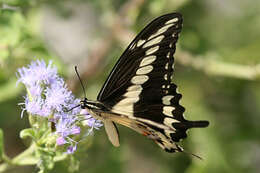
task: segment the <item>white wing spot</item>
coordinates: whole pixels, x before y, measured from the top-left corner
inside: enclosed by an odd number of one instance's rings
[[[140,85],[133,85],[129,87],[128,86],[127,91],[142,91],[142,86]]]
[[[178,18],[174,18],[170,20],[165,23],[166,25],[172,23],[174,23],[178,21]]]
[[[149,65],[150,66],[146,66],[138,69],[136,72],[137,75],[147,74],[151,72],[153,70],[153,66]]]
[[[132,115],[132,113],[134,110],[133,111],[134,107],[133,105],[135,105],[133,104],[139,101],[139,97],[128,97],[124,99],[119,102],[114,106],[112,107],[112,111],[118,113],[130,115]]]
[[[140,66],[140,67],[145,66],[150,64],[156,60],[156,56],[155,55],[151,55],[151,56],[146,57],[141,61]]]
[[[165,69],[168,70],[169,65],[168,61],[165,66]]]
[[[171,134],[175,132],[176,131],[173,127],[174,130],[164,130],[164,132],[167,136],[171,138]]]
[[[161,28],[157,31],[155,35],[158,35],[163,33],[168,30],[168,28],[174,25],[175,24],[170,24],[168,25],[167,25]]]
[[[163,104],[166,105],[171,105],[171,102],[170,102],[173,97],[174,99],[174,96],[170,95],[166,95],[168,96],[164,96],[162,99]]]
[[[147,40],[139,40],[137,43],[137,47],[139,47]]]
[[[139,85],[145,83],[149,78],[149,77],[145,75],[142,75],[138,76],[134,76],[131,80],[132,83],[135,84]]]
[[[127,91],[124,95],[126,97],[139,97],[139,96],[142,91],[142,86],[140,85],[133,85],[129,87],[128,86]]]
[[[160,42],[164,37],[164,35],[162,35],[154,38],[153,38],[144,44],[143,47],[144,48],[151,46],[155,44],[161,43]]]
[[[164,76],[165,81],[166,80],[168,80],[168,75],[166,73]]]
[[[170,53],[169,51],[166,57],[169,58],[170,58]]]
[[[173,117],[172,112],[174,109],[175,111],[175,107],[169,106],[164,106],[163,109],[163,114],[169,116]]]
[[[153,47],[147,50],[145,54],[148,55],[149,55],[155,52],[159,49],[159,46],[154,46],[156,47]]]
[[[138,97],[134,98],[127,98],[129,97],[125,98],[116,104],[117,107],[117,105],[124,106],[122,105],[127,105],[135,103],[139,101],[139,98]]]
[[[172,123],[176,123],[177,122],[178,124],[179,121],[172,118],[170,118],[166,117],[166,119],[165,117],[163,123],[168,126],[172,127]]]
[[[143,90],[139,90],[135,91],[129,91],[124,94],[125,97],[132,98],[138,97],[142,91]]]

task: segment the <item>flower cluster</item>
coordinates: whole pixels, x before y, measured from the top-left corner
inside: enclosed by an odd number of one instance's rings
[[[93,118],[85,109],[81,110],[80,114],[84,115],[84,119],[86,120],[82,121],[83,125],[87,125],[87,126],[91,127],[88,132],[88,134],[90,134],[94,131],[92,130],[95,129],[99,130],[99,128],[103,126],[103,125],[100,120],[98,120],[94,118]]]
[[[56,67],[53,66],[51,60],[48,65],[42,60],[33,61],[33,62],[27,67],[23,67],[18,70],[18,83],[22,83],[26,86],[27,92],[25,99],[24,107],[21,116],[23,116],[23,112],[26,110],[30,115],[35,116],[39,116],[46,117],[47,119],[55,124],[55,133],[58,136],[56,141],[57,145],[70,144],[68,148],[67,153],[72,153],[76,150],[77,142],[72,140],[71,136],[80,134],[81,130],[79,126],[77,126],[77,122],[83,118],[79,118],[80,110],[79,106],[68,112],[69,109],[79,105],[80,100],[75,98],[72,93],[68,90],[66,85],[63,79],[58,76]],[[93,129],[97,129],[103,125],[99,121],[94,119],[88,114],[84,118],[88,123],[85,124],[89,126]]]

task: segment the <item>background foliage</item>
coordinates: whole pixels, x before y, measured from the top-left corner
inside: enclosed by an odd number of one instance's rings
[[[121,148],[115,148],[110,144],[103,130],[96,132],[89,150],[83,153],[78,153],[81,162],[79,172],[123,172],[127,173],[136,172],[148,173],[153,172],[167,173],[178,172],[192,173],[215,172],[233,172],[240,173],[259,172],[260,154],[259,124],[260,120],[260,85],[259,81],[260,67],[260,56],[259,52],[260,44],[260,1],[226,0],[197,1],[185,0],[117,0],[104,1],[98,0],[78,1],[18,0],[1,0],[0,5],[0,126],[4,133],[5,152],[12,157],[23,151],[27,143],[19,139],[19,131],[27,127],[28,123],[26,118],[20,119],[21,108],[16,104],[22,102],[25,92],[22,86],[16,86],[16,69],[38,58],[47,60],[52,58],[72,90],[78,97],[82,96],[82,91],[79,87],[77,79],[73,71],[73,66],[78,65],[87,87],[87,94],[90,98],[94,99],[112,67],[126,46],[133,38],[149,21],[163,14],[176,11],[182,13],[184,18],[184,24],[176,52],[176,68],[174,80],[183,96],[181,103],[186,107],[186,118],[191,119],[205,119],[210,121],[210,126],[205,129],[195,129],[190,131],[189,136],[183,143],[186,150],[204,157],[203,162],[186,154],[172,154],[166,153],[160,149],[151,141],[124,127],[119,127],[121,138]],[[20,167],[9,170],[9,172],[33,172],[35,167]],[[68,172],[64,167],[63,163],[59,163],[52,172]],[[2,134],[0,130],[0,147],[2,144]]]

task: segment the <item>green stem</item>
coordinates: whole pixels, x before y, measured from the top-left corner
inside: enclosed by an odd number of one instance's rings
[[[243,65],[235,64],[226,62],[222,62],[217,60],[218,55],[213,54],[209,54],[208,53],[207,58],[200,56],[195,56],[185,51],[180,50],[176,52],[176,57],[181,57],[176,59],[179,63],[186,66],[190,66],[197,70],[199,70],[205,72],[206,74],[220,76],[228,77],[237,78],[248,80],[259,80],[260,78],[260,64],[254,65],[255,66]]]
[[[32,145],[20,154],[14,158],[13,157],[12,163],[16,165],[32,165],[37,164],[38,160],[37,159],[33,157],[33,153],[34,153],[36,149],[36,145],[34,144],[32,144]],[[31,162],[31,158],[34,158],[34,160],[35,161]],[[30,159],[26,158],[29,157]]]
[[[33,156],[33,154],[35,150],[36,147],[35,144],[32,144],[31,146],[21,153],[12,159],[8,158],[5,154],[3,158],[3,161],[4,159],[5,163],[0,164],[0,173],[5,172],[5,171],[10,169],[16,166],[29,165],[34,165],[38,163],[38,159]]]

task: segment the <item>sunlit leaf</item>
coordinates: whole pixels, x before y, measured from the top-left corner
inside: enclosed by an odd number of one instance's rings
[[[23,129],[20,133],[20,138],[25,139],[25,138],[29,137],[33,139],[35,138],[35,134],[33,129],[31,128],[26,128],[28,129]]]

